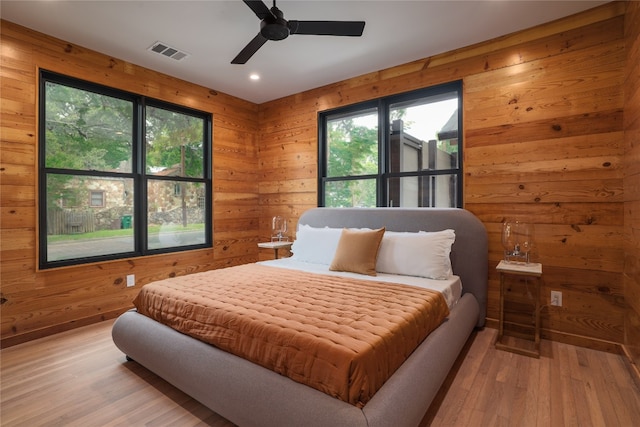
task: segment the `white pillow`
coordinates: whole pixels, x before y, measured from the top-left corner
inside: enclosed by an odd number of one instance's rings
[[[441,231],[412,233],[406,232],[385,232],[378,255],[376,268],[378,272],[411,276],[424,277],[434,279],[448,279],[453,275],[450,258],[451,247],[455,240],[455,232],[451,229]]]
[[[291,251],[293,254],[291,258],[300,261],[319,264],[330,265],[334,257],[342,232],[342,228],[331,228],[327,227],[321,228],[315,228],[305,224],[299,226],[296,234],[296,238],[292,245]]]

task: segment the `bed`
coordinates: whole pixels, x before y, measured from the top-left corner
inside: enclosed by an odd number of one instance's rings
[[[348,209],[317,208],[304,212],[297,227],[377,229],[384,228],[386,232],[438,232],[454,229],[455,237],[450,254],[451,269],[462,285],[457,298],[452,302],[447,299],[449,314],[436,329],[431,332],[362,407],[336,398],[164,325],[134,310],[125,313],[116,320],[112,332],[114,343],[128,358],[136,361],[224,417],[240,426],[417,426],[420,422],[474,328],[485,326],[488,268],[486,232],[481,222],[470,212],[460,209],[410,208],[358,208]],[[293,261],[285,259],[282,265],[270,265],[281,260],[259,263],[270,268],[288,269],[287,263]]]

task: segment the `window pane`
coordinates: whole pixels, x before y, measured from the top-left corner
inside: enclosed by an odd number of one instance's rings
[[[458,168],[458,92],[451,92],[446,94],[423,98],[406,102],[391,104],[390,109],[391,132],[390,139],[390,158],[391,172],[410,172],[414,171],[452,169]]]
[[[376,179],[363,179],[361,180],[354,180],[334,181],[326,182],[325,189],[325,207],[376,207]]]
[[[133,109],[132,102],[54,83],[46,82],[45,129],[46,146],[45,159],[46,167],[83,170],[131,172],[132,149]]]
[[[91,191],[90,194],[90,206],[93,207],[104,207],[104,192],[102,191]]]
[[[155,107],[146,107],[146,170],[148,174],[156,175],[204,178],[203,158],[204,133],[204,119]]]
[[[388,184],[389,206],[396,207],[457,207],[457,176],[454,174],[446,175],[414,176],[390,178]]]
[[[47,226],[47,262],[131,252],[134,250],[133,227],[133,205],[132,196],[133,180],[124,178],[85,177],[68,175],[47,175],[47,184],[46,218]],[[93,193],[102,194],[104,206],[93,207]]]
[[[335,118],[330,118],[327,122],[326,132],[327,138],[327,177],[360,176],[378,173],[378,119],[377,112],[369,110],[352,115]]]
[[[148,181],[148,249],[157,249],[206,243],[205,234],[205,188],[204,184],[198,183],[161,180],[156,179]]]

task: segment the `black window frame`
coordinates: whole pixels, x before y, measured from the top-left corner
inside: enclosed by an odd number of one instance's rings
[[[213,247],[212,206],[212,128],[213,118],[211,113],[121,90],[84,80],[41,69],[39,73],[39,100],[38,111],[39,121],[38,138],[38,186],[39,266],[41,270],[147,256],[159,254],[180,252]],[[133,192],[134,250],[128,252],[51,261],[47,261],[47,176],[51,174],[60,174],[84,177],[111,177],[128,178],[133,180]],[[46,168],[46,86],[49,82],[133,102],[132,157],[132,169],[130,173],[72,169]],[[146,139],[144,115],[147,106],[159,108],[196,117],[203,120],[203,177],[170,176],[166,177],[146,173],[145,157]],[[204,243],[153,249],[148,249],[148,221],[147,184],[149,180],[162,180],[192,183],[201,183],[205,186],[204,195]]]
[[[456,175],[456,207],[463,208],[463,202],[463,86],[462,79],[416,90],[374,99],[333,109],[322,111],[318,113],[318,206],[322,207],[326,206],[325,193],[326,184],[331,182],[366,179],[376,179],[376,207],[385,207],[389,205],[388,194],[389,180],[393,178],[447,175]],[[391,172],[390,157],[390,140],[391,124],[389,118],[390,105],[422,98],[443,95],[452,92],[458,92],[458,168],[399,172]],[[328,119],[334,119],[342,115],[347,116],[373,109],[378,111],[378,174],[327,177],[328,157],[326,128]]]

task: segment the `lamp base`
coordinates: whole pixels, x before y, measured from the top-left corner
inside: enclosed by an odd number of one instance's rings
[[[530,264],[529,256],[529,252],[509,251],[504,251],[504,258],[505,262],[515,264]]]

